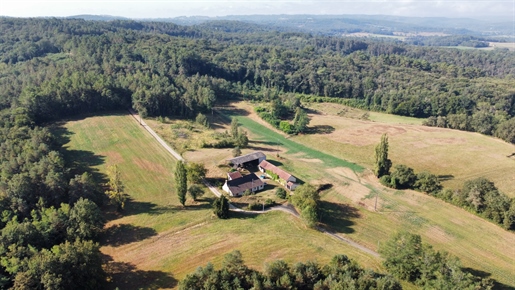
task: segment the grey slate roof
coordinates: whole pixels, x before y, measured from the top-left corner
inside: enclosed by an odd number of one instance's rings
[[[229,162],[236,165],[245,163],[250,161],[257,160],[260,158],[266,158],[266,156],[264,153],[257,151],[259,152],[255,152],[237,157],[230,159],[228,159]]]
[[[252,191],[252,188],[257,187],[264,185],[264,183],[258,176],[253,173],[250,174],[236,179],[235,179],[227,181],[227,185],[233,194],[234,193],[239,193],[243,192],[248,189]]]

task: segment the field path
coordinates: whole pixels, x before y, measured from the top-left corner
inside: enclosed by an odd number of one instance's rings
[[[131,109],[129,109],[130,114],[134,117],[135,121],[140,123],[141,126],[147,131],[175,158],[180,161],[185,161],[185,159],[177,152],[170,147],[162,138],[158,136],[156,132],[152,129],[140,118],[136,112]],[[281,211],[292,215],[300,219],[299,213],[290,205],[281,205],[272,207],[267,209],[263,211],[250,211],[242,209],[237,207],[229,203],[231,211],[244,213],[251,214],[260,214],[265,213],[269,211]],[[327,230],[323,228],[317,227],[317,230],[336,239],[346,243],[351,246],[359,250],[371,255],[375,257],[381,257],[378,253],[359,244],[349,239],[335,233]],[[203,182],[206,187],[216,196],[219,197],[222,195],[217,188],[204,179]]]
[[[185,161],[183,157],[177,152],[170,147],[159,135],[144,122],[134,110],[130,109],[129,110],[130,114],[133,116],[136,121],[140,123],[140,125],[154,137],[163,147],[165,149],[175,158],[180,161]]]

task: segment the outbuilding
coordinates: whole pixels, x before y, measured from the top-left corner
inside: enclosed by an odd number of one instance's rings
[[[257,151],[252,153],[240,156],[230,159],[226,160],[231,164],[232,164],[234,168],[243,168],[256,167],[264,160],[266,160],[266,155],[261,152]]]

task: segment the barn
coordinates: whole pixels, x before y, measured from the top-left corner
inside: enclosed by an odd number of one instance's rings
[[[277,175],[278,178],[280,182],[281,183],[288,189],[293,191],[298,185],[296,182],[296,178],[291,174],[279,168],[265,160],[261,161],[258,167],[261,172],[266,173],[271,173]]]
[[[233,168],[245,168],[256,167],[264,160],[266,160],[266,155],[263,153],[258,151],[252,153],[240,156],[230,159],[226,160],[233,165]]]

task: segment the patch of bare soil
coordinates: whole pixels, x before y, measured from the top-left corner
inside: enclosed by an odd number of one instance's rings
[[[304,158],[297,158],[297,160],[309,163],[323,163],[323,161],[319,159],[313,159],[315,158],[310,159]]]
[[[463,138],[429,138],[424,141],[426,142],[433,145],[453,145],[466,144],[467,142],[467,140]]]
[[[371,122],[367,121],[360,121],[352,120],[354,126],[349,128],[335,130],[334,132],[326,135],[332,140],[341,143],[345,143],[357,146],[365,146],[375,144],[382,134],[387,133],[390,137],[406,133],[407,131],[406,129],[400,126],[392,125],[375,124]]]
[[[114,165],[122,163],[124,160],[121,154],[117,152],[113,151],[109,151],[107,152],[103,152],[98,155],[105,156],[106,156],[106,161],[107,165]]]
[[[342,195],[351,200],[355,204],[360,206],[368,210],[373,211],[375,204],[375,200],[366,197],[371,194],[371,190],[366,186],[366,182],[362,180],[361,176],[359,176],[353,171],[347,168],[333,168],[326,171],[339,179],[343,182],[334,186],[334,190],[338,193]]]
[[[151,162],[145,159],[138,158],[134,158],[133,161],[136,165],[142,169],[147,171],[158,172],[166,172],[166,168],[163,166],[159,164]]]

